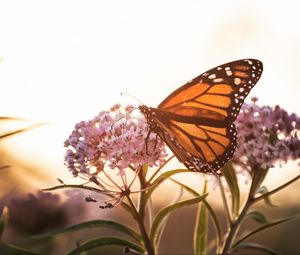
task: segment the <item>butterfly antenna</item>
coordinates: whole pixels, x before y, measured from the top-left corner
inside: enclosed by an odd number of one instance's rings
[[[134,99],[140,103],[140,104],[144,105],[143,102],[140,101],[140,100],[133,96],[125,92],[122,92],[121,95],[125,95]]]
[[[112,129],[114,125],[125,117],[127,120],[128,113],[129,115],[132,111],[138,109],[134,107],[129,107],[131,108],[129,111],[127,107],[126,111],[127,112],[123,115],[118,119],[111,125],[111,129]]]

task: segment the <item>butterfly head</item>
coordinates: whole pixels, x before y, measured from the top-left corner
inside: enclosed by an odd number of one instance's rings
[[[156,112],[155,113],[154,108],[148,107],[144,105],[140,105],[138,108],[140,111],[144,116],[150,128],[150,130],[154,131],[154,132],[158,129],[156,121],[155,122]]]
[[[138,108],[140,111],[144,116],[146,118],[147,122],[149,122],[151,118],[152,112],[151,108],[144,105],[140,105]]]

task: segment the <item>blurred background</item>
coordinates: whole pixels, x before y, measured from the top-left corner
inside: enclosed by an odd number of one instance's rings
[[[59,208],[50,215],[49,226],[39,226],[32,230],[28,225],[27,233],[21,233],[11,222],[11,232],[5,233],[8,241],[20,240],[23,235],[44,231],[50,227],[59,226],[90,218],[109,217],[123,220],[120,211],[115,209],[108,212],[92,210],[90,204],[78,203],[78,197],[85,197],[73,190],[66,194],[40,194],[37,190],[57,184],[56,178],[63,179],[65,183],[76,182],[63,164],[65,149],[62,144],[71,132],[75,123],[93,118],[99,111],[108,109],[115,103],[139,105],[134,99],[119,94],[124,91],[136,97],[148,106],[156,106],[169,94],[181,85],[208,69],[227,62],[244,58],[257,58],[265,64],[262,77],[249,96],[258,96],[260,104],[280,105],[288,111],[299,114],[300,60],[300,31],[297,27],[300,22],[299,10],[297,1],[264,1],[260,0],[242,1],[131,1],[10,1],[0,1],[0,81],[1,87],[0,116],[18,117],[27,121],[11,121],[1,124],[0,131],[4,133],[15,128],[24,128],[38,122],[47,124],[0,140],[0,164],[7,167],[1,168],[0,182],[1,206],[11,203],[13,207],[27,209],[26,205],[36,204],[47,211],[48,205],[40,205],[38,201],[44,196]],[[192,231],[194,211],[192,207],[176,213],[173,217],[184,219],[183,226],[167,226],[162,252],[175,254],[192,253]],[[299,223],[292,223],[277,231],[269,232],[262,239],[268,238],[271,247],[289,253],[294,252],[298,244],[295,238],[300,234]],[[299,181],[275,198],[280,207],[270,210],[270,214],[288,216],[300,211]],[[270,188],[278,186],[300,172],[295,164],[290,164],[276,170],[267,181]],[[172,233],[174,227],[180,234],[173,238]],[[167,202],[160,198],[157,203],[162,205]],[[20,218],[18,224],[25,228]],[[69,242],[61,239],[55,242]]]

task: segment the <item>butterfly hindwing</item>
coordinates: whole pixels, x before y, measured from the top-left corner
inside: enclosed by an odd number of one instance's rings
[[[196,171],[207,172],[211,172],[217,175],[220,175],[219,169],[232,157],[236,147],[236,130],[234,124],[232,124],[228,127],[215,127],[190,123],[186,123],[177,121],[169,117],[167,113],[157,111],[155,108],[150,108],[154,112],[156,112],[156,123],[159,127],[160,132],[158,132],[159,136],[163,139],[178,159],[185,164],[188,169]]]

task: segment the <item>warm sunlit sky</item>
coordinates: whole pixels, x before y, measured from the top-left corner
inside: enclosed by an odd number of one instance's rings
[[[14,151],[19,150],[26,155],[27,160],[38,159],[37,164],[46,165],[51,169],[53,178],[58,177],[65,178],[70,175],[64,168],[63,163],[64,148],[63,144],[76,122],[90,119],[99,112],[118,102],[139,104],[131,98],[120,96],[120,92],[126,92],[135,96],[149,106],[155,106],[171,92],[182,84],[212,67],[231,61],[248,57],[260,59],[264,64],[264,74],[250,95],[259,97],[260,104],[280,104],[290,111],[299,112],[300,64],[300,15],[297,1],[203,1],[120,1],[11,1],[0,1],[0,81],[1,87],[0,116],[16,116],[39,122],[48,122],[48,125],[12,139],[9,144]]]

